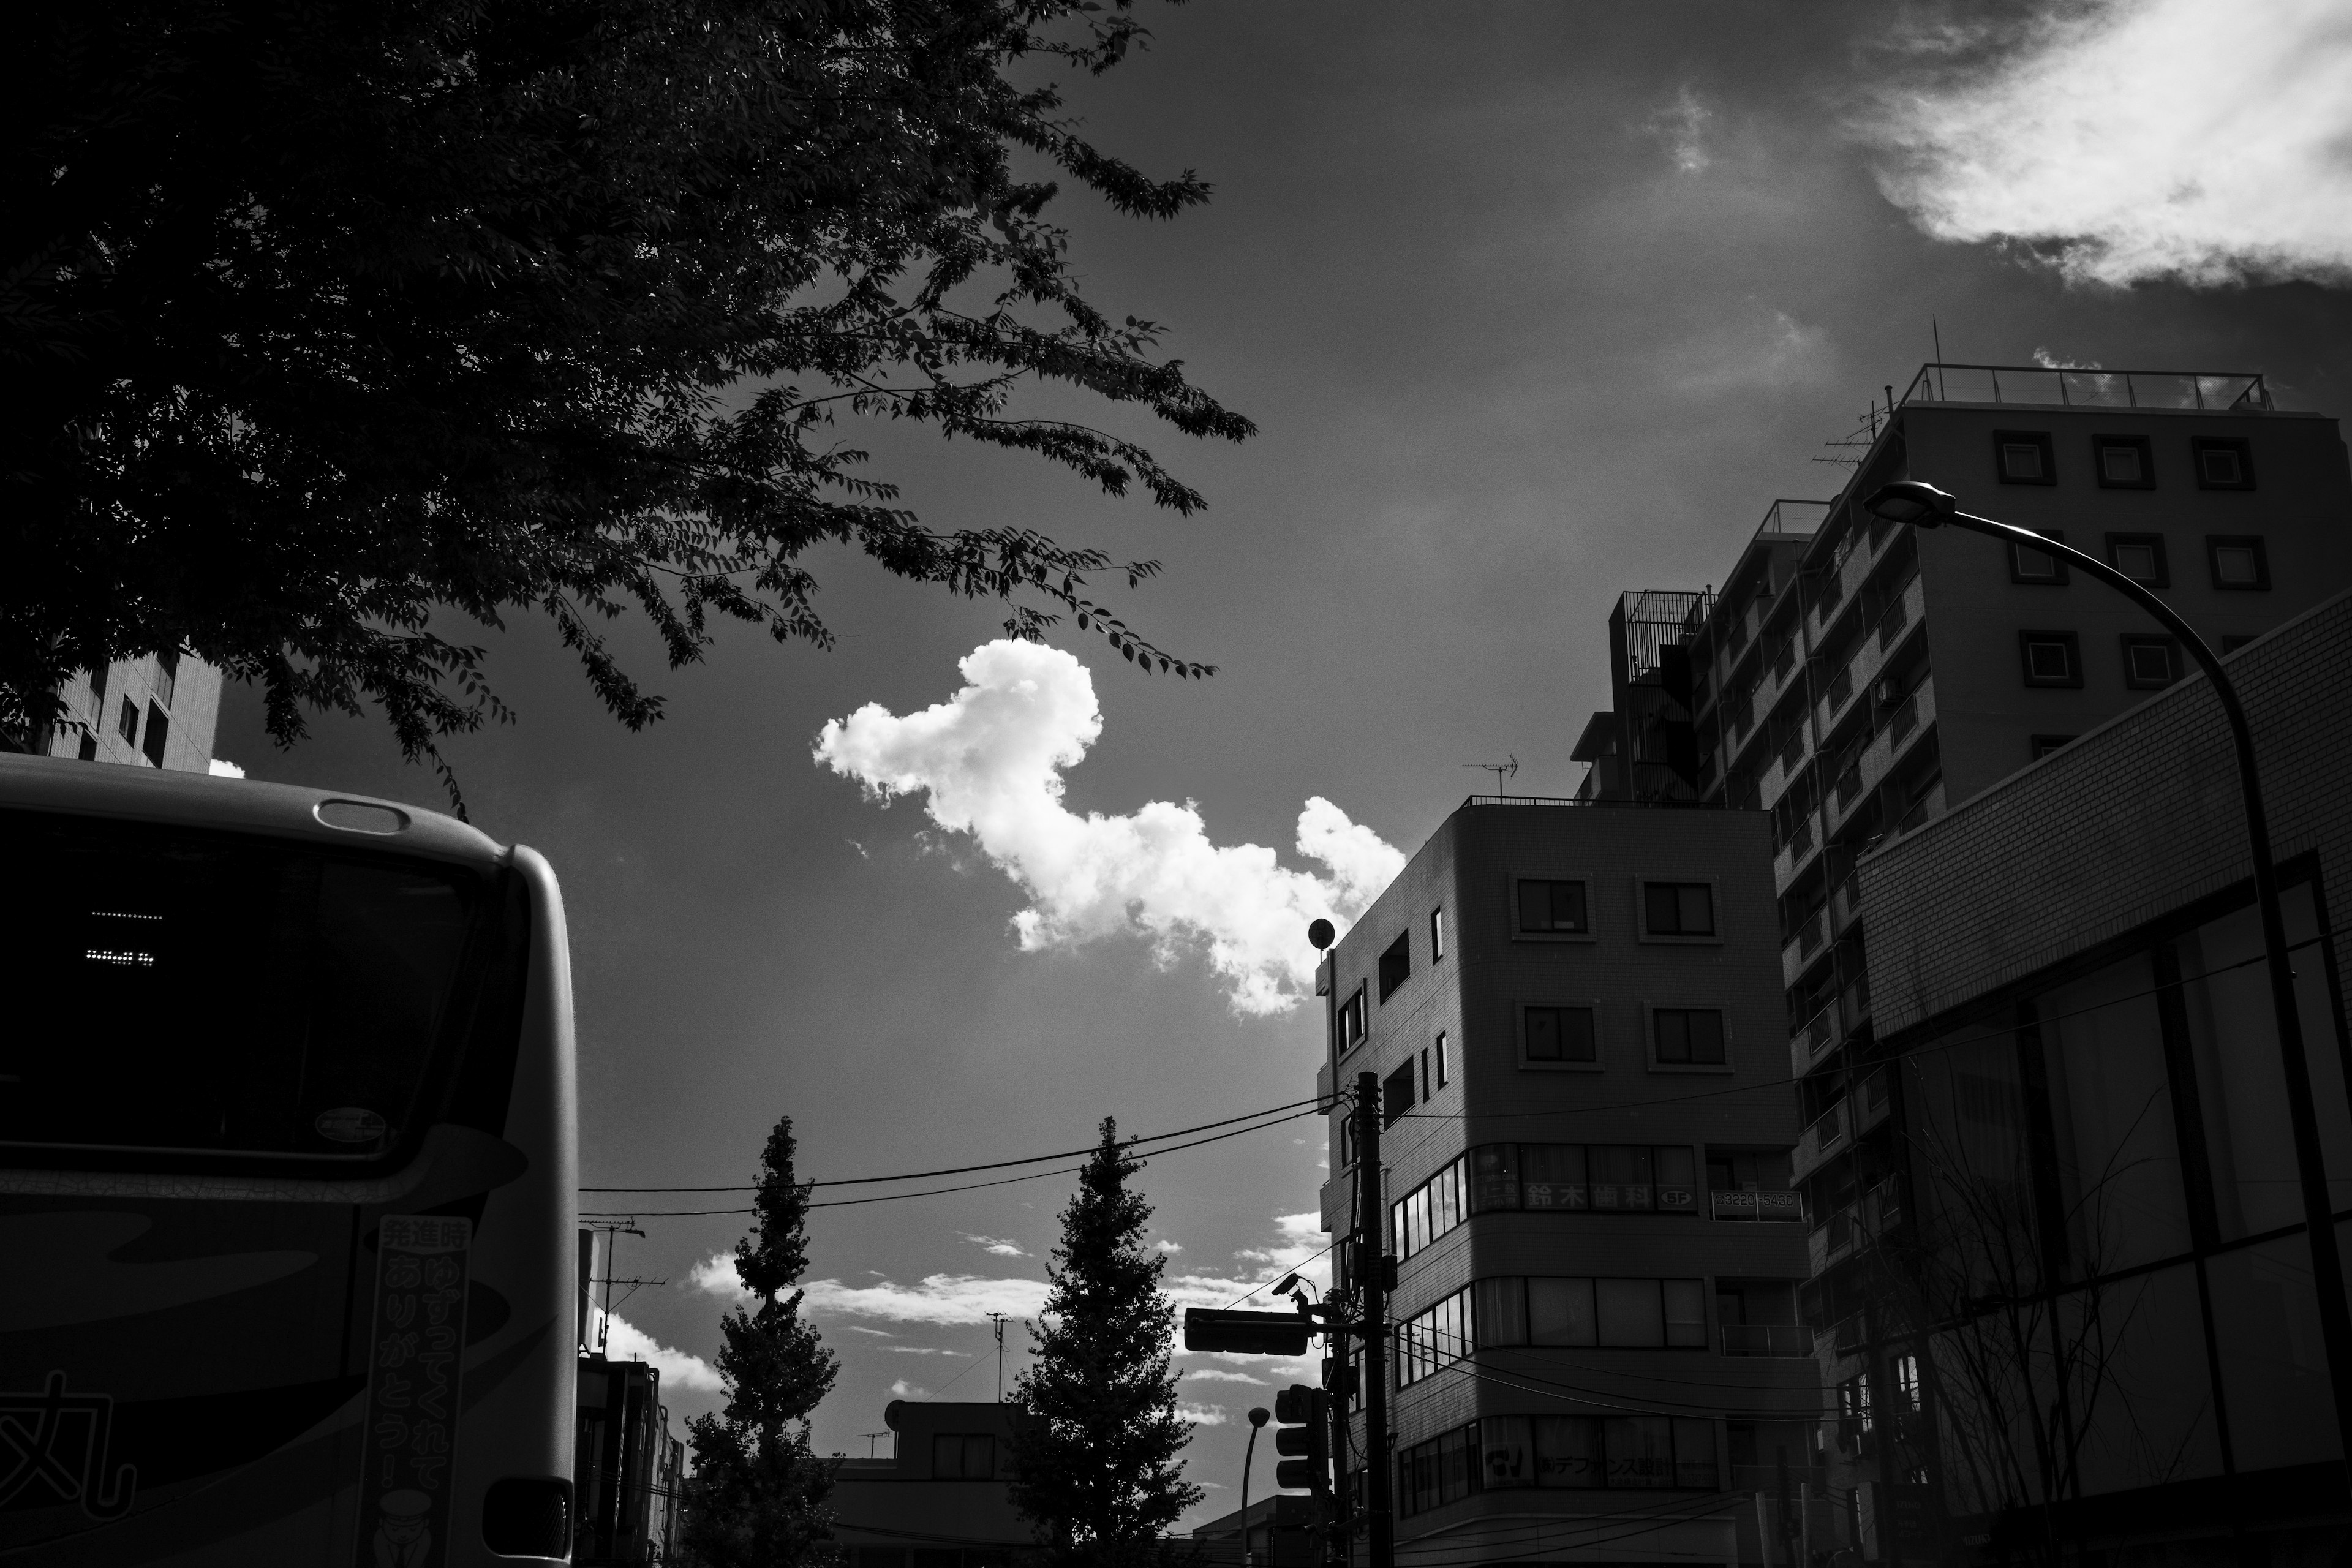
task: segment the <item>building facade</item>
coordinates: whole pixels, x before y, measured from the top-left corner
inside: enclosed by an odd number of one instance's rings
[[[572,1562],[581,1564],[652,1564],[671,1561],[679,1521],[686,1446],[670,1433],[667,1407],[661,1403],[659,1370],[642,1362],[612,1360],[594,1354],[581,1356],[577,1370],[573,1493],[574,1526]]]
[[[849,1568],[1005,1568],[1034,1552],[1034,1533],[1010,1500],[1011,1446],[1021,1414],[1017,1406],[999,1403],[892,1401],[885,1409],[884,1421],[894,1439],[890,1458],[845,1458],[835,1460],[834,1537]]]
[[[1877,1051],[1905,1131],[1887,1176],[1905,1193],[1904,1221],[1863,1234],[1832,1279],[1835,1378],[1851,1390],[1847,1443],[1885,1477],[1920,1479],[1896,1512],[1905,1560],[1986,1561],[2018,1556],[2283,1563],[2337,1560],[2352,1541],[2352,1498],[2347,1498],[2231,745],[2211,686],[2199,678],[2158,696],[1862,859]],[[2301,1024],[2334,1214],[2352,1215],[2352,1071],[2335,909],[2352,879],[2352,710],[2336,697],[2352,677],[2352,595],[2337,595],[2227,658],[2250,715],[2281,876]]]
[[[223,688],[221,672],[191,655],[152,656],[117,662],[102,671],[77,673],[58,693],[66,709],[62,721],[34,739],[31,750],[40,754],[201,773],[209,772]]]
[[[1328,956],[1322,978],[1331,1031],[1325,1090],[1373,1072],[1382,1084],[1381,1170],[1362,1170],[1348,1118],[1335,1113],[1325,1228],[1352,1231],[1358,1181],[1381,1181],[1396,1275],[1391,1415],[1396,1542],[1412,1562],[1753,1560],[1751,1489],[1786,1460],[1807,1477],[1821,1409],[1810,1334],[1797,1321],[1804,1234],[1787,1165],[1798,1126],[1789,1100],[1767,818],[1756,811],[1473,799],[1444,824]],[[1357,1409],[1344,1468],[1382,1462]]]
[[[1835,1485],[1853,1497],[1871,1552],[1878,1482],[1907,1483],[1864,1450],[1868,1400],[1905,1395],[1913,1369],[1882,1364],[1874,1379],[1856,1371],[1866,1320],[1853,1307],[1874,1240],[1903,1226],[1910,1136],[1874,999],[1879,919],[1917,915],[1864,897],[1862,860],[2178,682],[2189,669],[2183,654],[2119,594],[2070,576],[2055,558],[1954,530],[1896,529],[1867,515],[1861,500],[1889,479],[1923,479],[1957,493],[1964,509],[2063,539],[2154,588],[2217,649],[2236,648],[2352,583],[2352,476],[2335,419],[2275,408],[2261,376],[1927,364],[1880,416],[1853,481],[1831,502],[1776,502],[1717,593],[1628,595],[1620,616],[1649,623],[1615,674],[1616,709],[1589,724],[1579,752],[1593,762],[1583,793],[1602,798],[1696,799],[1768,812],[1790,1053],[1803,1124],[1791,1165],[1811,1216],[1805,1317],[1822,1328],[1822,1378],[1844,1409],[1832,1455]],[[2041,887],[2022,858],[2006,870]]]

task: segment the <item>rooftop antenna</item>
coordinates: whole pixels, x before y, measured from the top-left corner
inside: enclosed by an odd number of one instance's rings
[[[993,1325],[997,1363],[997,1403],[1003,1404],[1003,1384],[1004,1342],[1004,1328],[1008,1315],[994,1311],[986,1314]]]
[[[858,1434],[867,1437],[869,1442],[869,1459],[876,1458],[875,1449],[879,1437],[889,1434],[886,1432]]]
[[[1519,768],[1515,753],[1510,753],[1506,763],[1475,763],[1460,764],[1465,768],[1496,772],[1497,779],[1496,792],[1498,797],[1502,795],[1503,784],[1507,777],[1514,776]]]

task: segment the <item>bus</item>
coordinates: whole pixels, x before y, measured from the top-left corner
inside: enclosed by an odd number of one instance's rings
[[[548,861],[444,816],[387,800],[101,763],[0,754],[0,1564],[329,1564],[335,1568],[409,1568],[562,1561],[570,1555],[575,1357],[576,1118],[571,987],[564,910]]]

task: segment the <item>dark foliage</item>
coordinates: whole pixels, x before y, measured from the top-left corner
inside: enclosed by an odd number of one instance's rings
[[[789,1117],[780,1120],[765,1148],[754,1199],[758,1217],[734,1253],[740,1278],[756,1300],[749,1312],[739,1307],[722,1321],[723,1345],[717,1361],[729,1397],[723,1413],[695,1417],[688,1425],[696,1468],[685,1491],[682,1532],[689,1559],[712,1568],[789,1568],[829,1560],[831,1467],[811,1450],[807,1418],[835,1383],[838,1361],[799,1314],[803,1293],[792,1289],[806,1268],[804,1228],[809,1189],[796,1183],[795,1143]]]
[[[1019,1376],[1015,1398],[1028,1417],[1015,1437],[1013,1500],[1058,1563],[1087,1568],[1119,1568],[1161,1562],[1167,1553],[1161,1534],[1203,1491],[1182,1479],[1181,1454],[1191,1432],[1176,1410],[1176,1381],[1170,1369],[1175,1311],[1159,1287],[1166,1258],[1142,1241],[1151,1207],[1126,1184],[1141,1166],[1118,1142],[1113,1120],[1103,1121],[1100,1144],[1082,1172],[1079,1189],[1063,1213],[1063,1238],[1047,1267],[1051,1289],[1037,1334],[1034,1363]]]
[[[1089,595],[1087,574],[1153,574],[1025,531],[927,529],[833,428],[840,415],[919,421],[945,435],[1034,453],[1099,484],[1189,514],[1202,500],[1130,440],[1012,408],[1024,381],[1055,381],[1150,411],[1187,435],[1240,439],[1252,430],[1155,355],[1155,323],[1108,316],[1082,298],[1047,205],[1057,185],[1015,174],[1025,155],[1139,217],[1170,217],[1208,194],[1192,174],[1155,182],[1078,137],[1038,65],[1104,72],[1143,36],[1125,0],[98,0],[15,7],[0,137],[0,346],[8,408],[0,426],[0,726],[19,731],[56,719],[55,686],[77,668],[183,646],[265,689],[271,734],[291,744],[308,706],[354,712],[379,701],[411,759],[506,710],[483,679],[483,651],[437,635],[451,612],[493,627],[516,610],[551,616],[608,710],[634,730],[661,710],[609,651],[600,626],[632,605],[650,618],[674,667],[700,658],[714,615],[824,645],[811,552],[846,545],[897,575],[1006,604],[1008,632],[1034,637],[1068,612],[1144,669],[1207,675],[1136,636]]]

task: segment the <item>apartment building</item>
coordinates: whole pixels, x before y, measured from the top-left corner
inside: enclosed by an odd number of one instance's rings
[[[891,1456],[838,1458],[834,1462],[834,1543],[848,1568],[1005,1568],[1038,1555],[1034,1528],[1014,1508],[1010,1492],[1012,1447],[1018,1423],[1026,1418],[1018,1406],[999,1403],[892,1400],[882,1415],[891,1436]]]
[[[2047,1561],[2274,1563],[2334,1560],[2352,1533],[2345,1477],[2231,744],[2212,686],[2197,678],[2155,697],[1864,858],[1858,871],[1871,930],[1875,1055],[1904,1114],[1908,1223],[1854,1238],[1855,1257],[1825,1271],[1832,1380],[1847,1408],[1843,1446],[1889,1481],[1923,1478],[1891,1514],[1909,1529],[1888,1547],[1906,1561],[1991,1562],[2030,1537]],[[2338,595],[2225,659],[2248,711],[2271,822],[2316,1121],[2336,1214],[2352,1210],[2352,1107],[2336,902],[2352,879],[2352,709],[2335,700],[2352,677],[2352,595]]]
[[[1331,1025],[1324,1090],[1373,1072],[1382,1083],[1381,1170],[1360,1169],[1351,1123],[1335,1113],[1325,1228],[1349,1233],[1359,1180],[1381,1181],[1397,1272],[1390,1405],[1399,1560],[1428,1564],[1508,1560],[1728,1563],[1757,1558],[1750,1488],[1774,1485],[1783,1459],[1808,1479],[1822,1405],[1809,1333],[1797,1316],[1805,1235],[1787,1165],[1798,1126],[1788,1092],[1768,818],[1755,811],[1475,796],[1451,816],[1328,954],[1319,981]],[[1346,1467],[1356,1473],[1375,1454],[1358,1409]]]
[[[39,754],[200,773],[209,771],[223,688],[221,671],[189,655],[152,655],[76,675],[58,690],[66,710],[62,721],[34,740],[32,749]]]
[[[2181,650],[2112,589],[2071,578],[2056,558],[1963,532],[1893,527],[1866,514],[1861,500],[1891,479],[1924,479],[1956,493],[1963,509],[2061,538],[2154,588],[2217,649],[2235,649],[2352,583],[2352,476],[2335,419],[2277,408],[2261,375],[1927,364],[1882,414],[1853,480],[1830,502],[1775,502],[1716,593],[1628,595],[1620,608],[1643,657],[1618,658],[1615,709],[1589,723],[1578,751],[1594,763],[1582,792],[1592,798],[1694,799],[1769,813],[1790,1058],[1804,1123],[1791,1166],[1811,1216],[1805,1317],[1823,1326],[1824,1378],[1848,1406],[1835,1483],[1868,1505],[1885,1469],[1855,1447],[1868,1399],[1890,1397],[1891,1363],[1873,1380],[1847,1375],[1866,1320],[1844,1308],[1873,1241],[1903,1224],[1910,1131],[1874,1016],[1875,921],[1856,870],[1864,858],[2171,687],[2189,671]],[[2051,890],[2021,853],[2005,864],[2021,884]],[[1933,913],[1973,931],[1981,915],[1958,904]],[[1879,910],[1883,917],[1924,919],[1921,910]]]

